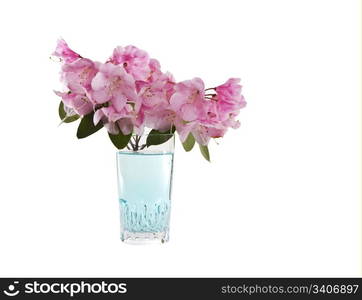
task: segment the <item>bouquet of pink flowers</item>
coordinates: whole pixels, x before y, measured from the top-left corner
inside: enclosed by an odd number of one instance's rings
[[[206,88],[202,79],[195,78],[177,83],[170,72],[162,73],[158,60],[150,58],[146,52],[133,46],[119,47],[115,48],[111,57],[104,63],[97,62],[83,57],[69,48],[64,40],[59,40],[54,54],[62,61],[61,78],[67,88],[65,92],[55,91],[56,95],[61,97],[59,112],[62,122],[68,123],[81,119],[77,132],[77,138],[84,138],[105,127],[113,144],[119,149],[124,149],[130,142],[134,151],[140,150],[132,142],[132,137],[142,135],[145,129],[151,129],[151,133],[159,133],[159,138],[164,133],[172,133],[177,132],[185,150],[189,152],[197,141],[204,157],[210,161],[209,151],[207,146],[211,138],[218,138],[223,137],[229,127],[237,128],[241,125],[236,119],[241,108],[245,107],[246,103],[241,93],[240,79],[232,78],[221,85],[211,88]],[[165,142],[162,138],[148,139],[145,148]]]

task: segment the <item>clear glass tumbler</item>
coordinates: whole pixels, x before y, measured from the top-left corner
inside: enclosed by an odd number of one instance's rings
[[[135,135],[131,137],[130,143],[124,149],[117,152],[117,165],[121,231],[121,240],[125,242],[134,243],[161,242],[162,243],[169,241],[169,230],[171,203],[172,175],[173,171],[174,147],[174,134],[150,134],[139,136]]]

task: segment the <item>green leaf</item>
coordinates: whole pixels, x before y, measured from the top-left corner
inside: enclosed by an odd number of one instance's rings
[[[189,134],[184,143],[182,143],[183,147],[187,152],[192,150],[192,147],[193,149],[195,143],[195,139],[192,134],[193,133],[189,133]]]
[[[78,115],[71,115],[73,116],[68,116],[67,118],[62,121],[65,123],[70,123],[75,121],[79,119],[81,117]]]
[[[64,105],[62,101],[61,101],[59,105],[59,109],[58,110],[59,116],[62,121],[62,122],[66,123],[70,123],[75,121],[80,118],[80,116],[76,114],[71,116],[67,116],[67,115],[64,109]]]
[[[169,131],[165,132],[161,132],[157,130],[150,130],[152,131],[148,134],[146,142],[147,147],[154,145],[159,145],[164,143],[170,139],[173,135],[175,131],[175,127],[171,127],[173,128]]]
[[[199,146],[201,153],[206,160],[210,162],[210,156],[209,152],[208,147],[203,145],[199,145]]]
[[[59,105],[59,107],[58,111],[60,119],[62,120],[66,117],[66,113],[64,109],[64,105],[62,101],[61,101]]]
[[[103,126],[102,122],[100,122],[95,126],[93,122],[93,120],[94,112],[91,112],[90,114],[83,116],[79,125],[77,132],[77,136],[79,139],[87,137],[101,129]]]
[[[108,133],[110,139],[114,145],[117,149],[122,149],[127,146],[132,135],[132,134],[127,135],[123,135],[123,134],[121,131],[119,134],[115,135]]]

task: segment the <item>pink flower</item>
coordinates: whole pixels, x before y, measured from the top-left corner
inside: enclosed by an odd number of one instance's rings
[[[142,81],[137,81],[138,90],[139,95],[142,101],[142,104],[140,110],[140,115],[141,113],[146,126],[158,130],[162,131],[166,131],[172,127],[174,114],[169,108],[169,102],[170,98],[174,92],[174,88],[175,84],[173,76],[169,73],[160,73],[150,81],[146,82]]]
[[[161,105],[154,109],[145,112],[145,126],[162,132],[165,132],[171,129],[174,124],[175,124],[177,116],[176,113],[169,109],[167,105]]]
[[[214,120],[208,119],[209,108],[214,108],[215,104],[211,104],[211,100],[205,99],[205,90],[203,81],[199,78],[194,78],[194,79],[181,82],[175,85],[175,93],[171,96],[170,103],[170,109],[174,111],[177,115],[174,119],[175,125],[181,141],[184,142],[189,134],[192,133],[198,143],[202,145],[207,145],[212,135],[209,132],[208,127],[214,127],[218,120]]]
[[[240,109],[246,105],[245,101],[241,93],[241,87],[238,83],[239,79],[230,79],[224,84],[214,89],[216,93],[209,93],[205,95],[204,85],[202,80],[197,78],[176,84],[175,91],[170,100],[170,107],[177,115],[174,119],[175,125],[181,141],[184,142],[189,134],[191,133],[199,144],[206,146],[211,138],[216,138],[223,137],[229,127],[236,128],[239,126],[239,122],[234,119],[238,114]]]
[[[128,118],[123,118],[117,121],[117,123],[119,128],[122,132],[124,135],[128,135],[132,133],[134,124],[133,125],[132,119]]]
[[[190,122],[199,119],[203,118],[204,86],[203,81],[199,78],[194,78],[194,79],[181,82],[176,84],[175,89],[175,93],[171,96],[170,103],[170,108],[174,111],[178,113],[182,120]]]
[[[138,102],[138,97],[136,93],[136,89],[134,80],[131,75],[127,74],[121,66],[116,66],[110,63],[100,64],[99,71],[93,79],[92,78],[91,85],[92,89],[90,93],[92,98],[95,103],[102,104],[110,101],[110,103],[116,111],[121,111],[126,105],[129,102],[134,104]]]
[[[97,64],[90,60],[82,57],[70,49],[69,48],[64,40],[59,40],[56,50],[53,54],[60,57],[63,61],[63,65],[61,71],[61,79],[65,84],[68,89],[72,92],[72,97],[75,97],[74,94],[79,94],[82,98],[84,94],[90,90],[90,84],[97,71]]]
[[[184,142],[190,133],[194,136],[195,140],[201,145],[207,145],[211,137],[208,132],[208,127],[203,125],[198,121],[186,122],[177,118],[175,120],[175,125],[180,138],[181,142]]]
[[[93,105],[84,92],[84,94],[80,94],[69,92],[64,93],[56,91],[55,90],[55,94],[61,97],[63,102],[65,106],[75,111],[75,113],[82,116],[87,114],[91,112],[93,109]]]
[[[131,105],[130,104],[126,104],[125,106],[120,109],[116,110],[117,109],[113,106],[103,107],[98,109],[95,113],[95,125],[101,119],[105,120],[102,117],[106,117],[108,121],[113,122],[125,117],[133,117],[133,109]]]
[[[235,121],[235,116],[236,118],[237,114],[230,114],[228,119],[224,121],[223,120],[223,125],[227,127],[232,127],[230,128],[236,129],[240,127],[240,121],[236,120]]]
[[[151,82],[138,81],[136,84],[137,86],[138,93],[142,100],[143,105],[149,108],[155,107],[156,105],[163,104],[168,104],[171,96],[174,92],[174,88],[175,84],[173,76],[169,72],[164,74],[159,74],[158,78]]]
[[[94,118],[94,123],[97,124],[101,119],[109,132],[114,134],[119,132],[119,128],[123,134],[129,134],[133,127],[134,126],[141,127],[143,122],[139,122],[140,118],[139,110],[141,105],[139,96],[137,95],[135,82],[132,76],[126,72],[122,66],[121,66],[108,63],[99,65],[99,71],[93,79],[91,83],[92,90],[90,92],[91,97],[96,104],[106,104],[106,106],[98,109],[95,113]]]
[[[155,59],[150,59],[149,63],[148,67],[149,66],[150,71],[149,76],[147,80],[148,82],[152,82],[156,81],[165,75],[161,70],[161,67],[159,62]],[[172,77],[172,81],[175,82],[171,74],[170,77]],[[167,73],[165,74],[169,74],[171,73]]]
[[[61,76],[66,85],[72,92],[81,93],[85,90],[90,91],[91,89],[91,83],[96,74],[98,70],[98,64],[86,58],[82,58],[70,63],[63,64]]]
[[[225,83],[215,88],[216,92],[216,98],[218,105],[218,109],[219,113],[227,117],[230,113],[239,111],[239,110],[247,105],[244,98],[241,94],[241,85],[239,85],[240,79],[235,78],[231,78]]]
[[[109,61],[114,64],[123,66],[127,73],[131,74],[135,80],[139,80],[146,81],[150,75],[151,70],[149,66],[150,59],[148,53],[134,46],[130,45],[125,47],[118,46],[120,47],[115,48],[112,56]]]
[[[131,133],[133,129],[132,112],[132,108],[127,106],[120,112],[116,112],[113,107],[102,108],[97,110],[94,115],[93,120],[94,124],[97,125],[101,121],[107,129],[109,133],[114,134],[118,134],[120,129],[125,136]]]
[[[82,57],[77,53],[70,49],[67,44],[63,39],[59,39],[57,45],[56,50],[51,54],[60,58],[66,62],[64,63],[71,63],[80,58]]]

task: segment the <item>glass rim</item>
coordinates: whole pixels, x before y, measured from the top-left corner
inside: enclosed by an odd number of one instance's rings
[[[140,138],[147,136],[175,136],[175,132],[173,133],[167,133],[169,132],[161,133],[153,133],[149,132],[151,133],[142,133],[141,135],[135,134],[137,133],[133,133],[132,132],[131,137],[142,137]]]

